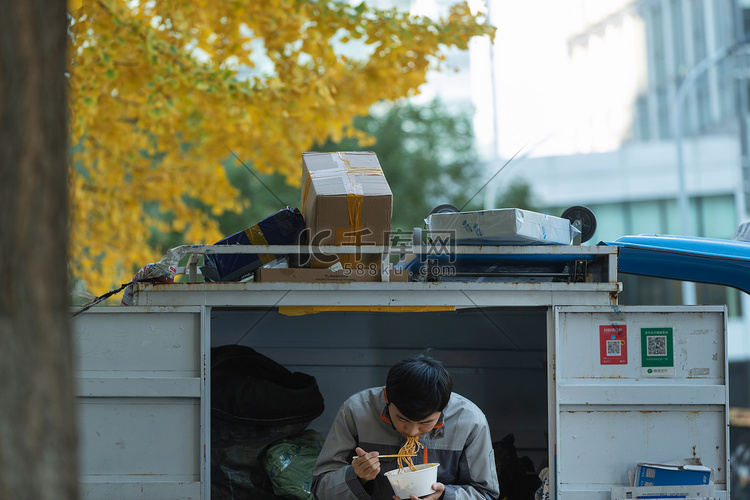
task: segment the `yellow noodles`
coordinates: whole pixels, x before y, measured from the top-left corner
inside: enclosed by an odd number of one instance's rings
[[[408,436],[406,442],[399,451],[397,458],[400,473],[404,472],[404,468],[407,467],[412,471],[416,470],[411,457],[416,455],[419,450],[423,448],[423,446],[419,441],[417,436]]]

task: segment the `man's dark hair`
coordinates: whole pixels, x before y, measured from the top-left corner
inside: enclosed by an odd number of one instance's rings
[[[436,412],[442,412],[447,405],[452,391],[453,384],[452,377],[439,361],[427,355],[420,355],[416,357],[407,358],[394,365],[389,371],[386,382],[386,394],[389,402],[394,404],[403,415],[410,420],[417,421],[425,418]]]

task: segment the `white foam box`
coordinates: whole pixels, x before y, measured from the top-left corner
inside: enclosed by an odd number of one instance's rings
[[[463,212],[435,213],[429,215],[425,222],[430,236],[439,235],[463,245],[570,245],[576,235],[581,233],[567,219],[516,208],[499,209]]]
[[[611,487],[611,500],[632,500],[644,498],[655,499],[663,499],[678,498],[682,500],[690,498],[713,500],[715,489],[713,484],[709,485],[692,485],[670,486],[644,486],[640,487],[630,486]]]

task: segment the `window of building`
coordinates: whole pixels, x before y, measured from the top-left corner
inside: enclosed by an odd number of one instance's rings
[[[689,120],[686,128],[686,132],[693,133],[706,130],[711,121],[710,112],[710,93],[708,75],[706,73],[695,81],[694,88],[695,117],[693,117],[695,121]],[[691,31],[693,50],[693,65],[698,64],[707,57],[706,20],[703,0],[692,0],[690,4],[691,12]]]
[[[645,234],[683,234],[677,200],[672,198],[652,200],[626,201],[586,205],[594,213],[597,223],[597,230],[593,238],[599,241],[613,241],[624,235]],[[695,197],[690,198],[689,233],[702,237],[725,239],[731,239],[739,223],[737,217],[734,196],[730,194]],[[549,209],[550,214],[561,214],[566,207]]]
[[[671,115],[672,107],[666,87],[658,88],[656,95],[657,99],[657,105],[658,127],[659,135],[658,139],[663,140],[667,140],[673,137]]]
[[[682,234],[678,206],[675,199],[660,199],[586,205],[595,215],[597,222],[597,230],[591,244],[595,244],[601,241],[616,241],[620,236],[642,234]],[[731,194],[690,198],[690,233],[704,237],[730,239],[738,224],[734,198]],[[669,305],[682,305],[682,281],[620,273],[619,278],[623,285],[623,291],[620,295],[620,304]],[[696,296],[698,304],[715,305],[727,304],[729,316],[734,317],[742,316],[741,297],[739,290],[726,286],[698,283],[696,287]]]
[[[673,42],[674,66],[674,73],[676,76],[675,86],[679,84],[687,73],[687,65],[684,47],[685,46],[684,29],[683,0],[670,0],[672,38]]]
[[[694,90],[696,103],[697,115],[697,127],[693,132],[704,133],[710,130],[713,124],[711,113],[711,102],[710,81],[707,73],[697,79]]]
[[[716,195],[714,196],[691,197],[689,201],[690,215],[688,233],[702,237],[730,239],[738,224],[734,197],[730,195]],[[664,224],[662,228],[662,234],[683,234],[678,202],[674,199],[661,200],[661,207]]]
[[[666,231],[666,208],[661,200],[646,200],[630,204],[630,214],[634,231],[639,234],[664,234]]]
[[[742,311],[740,291],[734,288],[719,285],[700,283],[696,283],[696,298],[698,304],[711,305],[727,305],[728,313],[729,317],[737,317],[742,315]]]
[[[652,136],[648,106],[648,100],[646,96],[641,94],[637,98],[635,104],[635,114],[636,118],[634,121],[635,125],[634,136],[634,140],[643,142],[651,140]]]
[[[625,305],[677,305],[681,303],[681,281],[673,280],[624,273],[620,273],[617,278],[623,283],[623,289],[619,296],[619,303]]]
[[[667,75],[667,59],[664,28],[664,16],[661,8],[652,8],[646,18],[649,28],[648,32],[650,36],[649,44],[652,61],[652,91],[656,101],[657,127],[658,139],[663,140],[668,139],[672,136],[671,131],[670,110],[671,106],[668,89],[670,85]]]
[[[750,33],[750,3],[746,1],[741,1],[740,4],[741,5],[740,9],[742,20],[742,35]],[[744,80],[744,91],[748,95],[750,95],[750,80]],[[750,113],[750,98],[747,101],[746,113]]]
[[[681,228],[682,222],[679,214],[678,203],[677,199],[669,199],[667,200],[662,200],[662,205],[665,212],[664,217],[665,223],[664,230],[664,234],[679,234],[682,232]]]
[[[736,72],[735,70],[736,62],[734,58],[727,58],[717,64],[718,82],[719,112],[720,113],[719,120],[724,121],[735,118],[736,114],[736,100],[734,92],[734,87],[736,80],[735,76]]]
[[[719,119],[723,121],[736,116],[736,103],[734,89],[734,85],[736,81],[734,68],[736,64],[734,58],[729,57],[717,63],[718,88],[717,93],[719,100]],[[713,4],[713,16],[716,21],[714,31],[716,48],[728,47],[735,42],[734,0],[716,0]]]
[[[666,55],[663,24],[663,13],[661,9],[656,8],[651,11],[650,19],[652,39],[650,44],[653,52],[654,64],[654,83],[657,88],[666,85]]]
[[[693,44],[693,57],[694,63],[697,63],[704,59],[707,55],[706,30],[705,24],[706,22],[706,18],[704,6],[704,0],[692,0],[691,2],[692,24],[691,29]]]
[[[623,285],[623,290],[619,296],[619,303],[623,305],[682,305],[682,281],[630,274],[620,273],[617,278]],[[729,317],[742,317],[742,311],[740,291],[734,288],[721,285],[696,283],[696,302],[701,305],[722,305],[726,304]]]
[[[699,234],[704,237],[726,239],[730,239],[737,228],[738,222],[735,206],[734,198],[731,196],[708,196],[700,198],[700,213],[702,230]]]

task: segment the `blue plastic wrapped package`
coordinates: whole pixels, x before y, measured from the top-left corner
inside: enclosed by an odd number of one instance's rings
[[[297,208],[287,207],[268,217],[255,225],[218,241],[214,245],[291,245],[298,244],[301,235],[305,227],[303,216]],[[201,271],[206,281],[219,282],[238,281],[252,272],[256,269],[277,259],[287,257],[287,255],[261,254],[207,254]]]
[[[712,481],[712,469],[702,465],[666,463],[637,463],[635,471],[634,486],[663,486],[686,485],[709,485]]]

